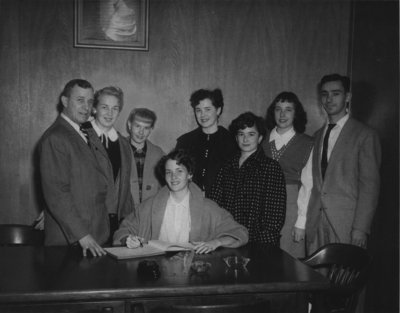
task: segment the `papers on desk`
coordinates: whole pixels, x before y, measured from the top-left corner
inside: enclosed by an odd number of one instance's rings
[[[194,245],[190,243],[171,243],[158,240],[150,240],[147,244],[143,244],[143,247],[140,247],[132,249],[125,247],[119,247],[105,248],[106,252],[112,257],[117,259],[121,259],[138,258],[151,256],[164,254],[169,251],[184,251],[193,249]]]

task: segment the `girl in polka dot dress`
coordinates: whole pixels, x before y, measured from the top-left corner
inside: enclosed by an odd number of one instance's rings
[[[266,157],[260,144],[266,132],[262,118],[257,116],[250,112],[245,112],[231,122],[229,129],[236,139],[241,151],[222,167],[217,176],[216,181],[212,188],[210,198],[231,213],[237,222],[245,226],[249,232],[249,242],[255,242],[279,246],[280,232],[285,219],[286,203],[286,192],[284,175],[278,162]]]

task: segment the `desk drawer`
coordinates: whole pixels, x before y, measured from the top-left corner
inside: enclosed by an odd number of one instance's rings
[[[307,294],[303,293],[259,293],[255,294],[216,295],[169,297],[153,299],[140,299],[128,301],[126,313],[184,313],[188,312],[195,313],[250,313],[254,312],[261,313],[267,313],[271,312],[278,313],[298,313],[308,312],[308,307]]]
[[[77,303],[69,302],[49,304],[28,304],[20,305],[16,304],[14,305],[0,306],[0,312],[5,313],[125,313],[125,301],[99,301],[97,302],[75,302]]]
[[[237,296],[205,296],[183,297],[171,297],[154,300],[146,299],[135,301],[130,301],[130,305],[128,307],[127,313],[170,313],[191,312],[195,313],[200,312],[208,313],[215,312],[244,313],[260,312],[265,313],[270,312],[270,300],[254,295],[239,295]]]

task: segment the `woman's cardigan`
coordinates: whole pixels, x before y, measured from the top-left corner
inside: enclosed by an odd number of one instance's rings
[[[189,235],[189,241],[208,241],[225,236],[230,236],[237,239],[230,247],[238,247],[248,243],[248,232],[246,228],[235,221],[230,213],[220,207],[213,201],[204,197],[201,190],[193,181],[189,186],[190,194],[190,198],[189,202],[190,206],[191,227]],[[121,245],[121,239],[131,234],[139,236],[148,240],[155,239],[159,239],[160,231],[164,216],[168,199],[170,194],[168,187],[165,186],[154,196],[145,201],[132,213],[124,219],[114,236],[114,245]]]

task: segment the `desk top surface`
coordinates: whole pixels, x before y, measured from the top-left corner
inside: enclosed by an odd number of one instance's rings
[[[144,259],[156,261],[160,270],[160,277],[154,280],[143,278],[137,272],[138,265],[143,259],[116,260],[108,256],[96,258],[83,258],[77,250],[63,247],[0,247],[0,303],[16,302],[74,300],[131,298],[136,297],[178,296],[245,293],[296,292],[320,290],[329,288],[328,280],[278,248],[274,247],[263,247],[248,246],[237,249],[220,249],[208,255],[194,255],[193,261],[200,260],[210,263],[210,268],[206,273],[196,274],[188,263],[188,251],[146,258]],[[245,270],[229,270],[223,260],[224,257],[236,255],[251,258]]]

